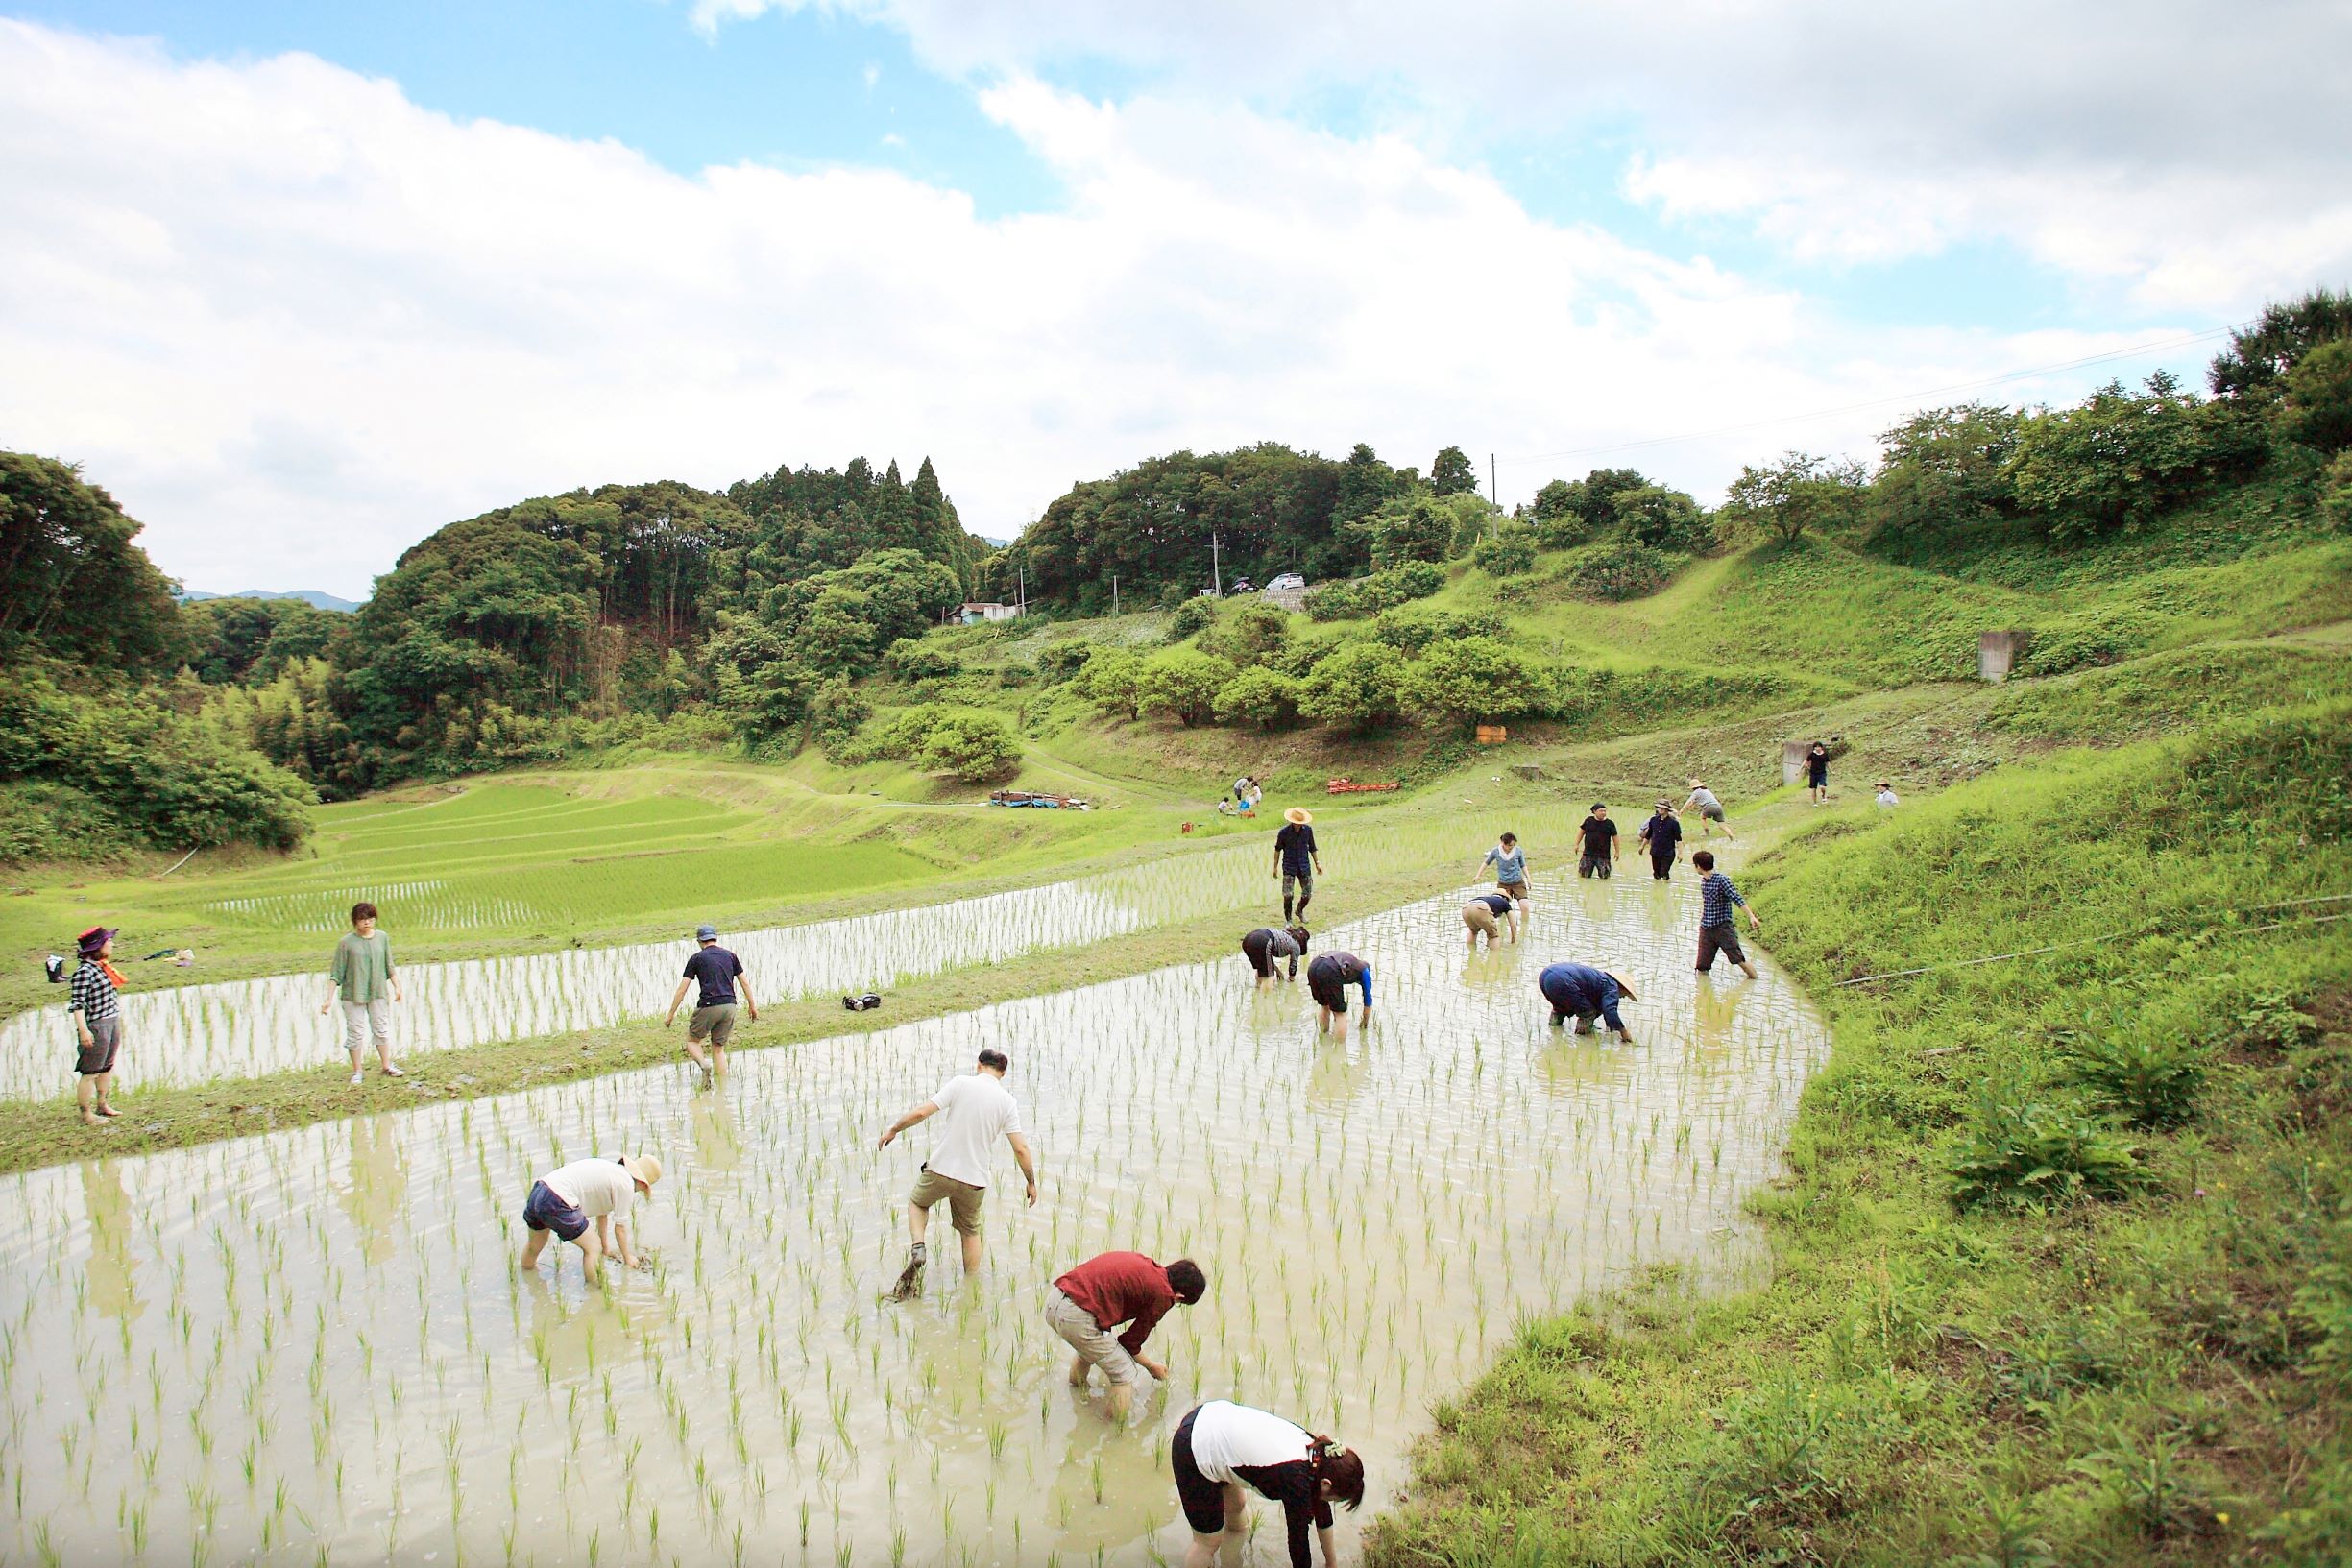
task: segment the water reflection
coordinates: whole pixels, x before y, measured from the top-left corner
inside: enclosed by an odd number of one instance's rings
[[[1523,949],[1465,968],[1457,890],[1330,933],[1375,963],[1379,1004],[1370,1028],[1322,1048],[1297,990],[1260,997],[1231,958],[744,1058],[717,1095],[663,1069],[0,1181],[0,1320],[14,1327],[0,1381],[28,1505],[0,1524],[0,1560],[34,1560],[36,1522],[65,1561],[123,1558],[133,1513],[152,1542],[191,1539],[209,1507],[216,1560],[494,1560],[584,1562],[763,1560],[1044,1561],[1140,1564],[1184,1549],[1164,1451],[1174,1420],[1200,1399],[1232,1396],[1345,1435],[1368,1455],[1375,1507],[1398,1485],[1428,1410],[1487,1365],[1519,1319],[1667,1260],[1706,1276],[1741,1265],[1740,1199],[1773,1171],[1801,1086],[1826,1042],[1810,1006],[1774,974],[1698,984],[1688,966],[1696,900],[1622,883],[1598,896],[1552,882]],[[1004,1048],[1045,1177],[1040,1206],[1023,1209],[1007,1159],[988,1207],[989,1268],[970,1286],[943,1259],[921,1301],[881,1302],[905,1248],[900,1205],[927,1141],[875,1152],[876,1130],[986,1046]],[[1038,1309],[1055,1273],[1114,1245],[1200,1261],[1209,1295],[1166,1319],[1151,1346],[1174,1373],[1123,1431],[1067,1387],[1068,1352]],[[531,1177],[569,1157],[657,1148],[670,1171],[635,1224],[659,1266],[591,1291],[566,1247],[564,1268],[519,1276],[520,1201]],[[1532,981],[1554,957],[1582,957],[1633,975],[1635,1044],[1562,1037]],[[80,1452],[152,1453],[170,1485],[103,1473],[87,1487],[63,1440],[70,1425]]]

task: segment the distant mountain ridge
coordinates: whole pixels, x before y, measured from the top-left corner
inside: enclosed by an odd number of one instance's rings
[[[263,600],[299,600],[323,610],[341,613],[356,612],[361,603],[338,597],[320,591],[306,590],[283,591],[245,591],[230,593],[218,593],[205,591],[185,590],[181,596],[183,602],[197,602],[215,599],[233,598]]]

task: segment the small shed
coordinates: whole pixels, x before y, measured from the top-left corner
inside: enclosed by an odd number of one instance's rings
[[[1017,617],[1021,613],[1020,605],[990,601],[965,602],[960,608],[959,618],[963,624],[969,625],[1006,620]]]

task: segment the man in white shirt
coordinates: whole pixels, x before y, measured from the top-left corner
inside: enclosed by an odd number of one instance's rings
[[[1890,782],[1882,782],[1879,784],[1876,799],[1877,805],[1882,808],[1893,808],[1900,804],[1899,798]]]
[[[939,1113],[945,1117],[937,1144],[921,1170],[909,1199],[909,1219],[912,1244],[910,1260],[900,1280],[897,1294],[913,1294],[927,1259],[926,1237],[930,1208],[943,1199],[949,1201],[954,1227],[959,1233],[965,1275],[977,1274],[982,1259],[982,1210],[987,1188],[990,1154],[999,1136],[1007,1140],[1027,1183],[1027,1203],[1033,1207],[1038,1195],[1033,1157],[1021,1127],[1016,1102],[1002,1082],[1010,1063],[1003,1052],[982,1049],[975,1073],[954,1077],[931,1098],[902,1116],[882,1135],[879,1146],[887,1147],[900,1133]]]
[[[641,1267],[625,1218],[638,1194],[648,1194],[663,1173],[659,1157],[647,1155],[593,1158],[571,1162],[536,1179],[527,1195],[522,1217],[530,1236],[521,1261],[524,1269],[534,1268],[551,1234],[581,1248],[586,1277],[593,1282],[599,1278],[601,1255],[616,1250],[625,1267]]]

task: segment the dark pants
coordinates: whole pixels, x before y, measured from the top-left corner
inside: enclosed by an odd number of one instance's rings
[[[577,1206],[568,1203],[543,1182],[535,1181],[527,1196],[523,1214],[526,1227],[533,1231],[552,1231],[563,1242],[575,1242],[588,1230],[588,1218]]]
[[[1612,865],[1611,857],[1605,855],[1588,855],[1579,857],[1579,877],[1608,880],[1612,877]]]
[[[1675,857],[1673,851],[1662,853],[1652,852],[1651,858],[1654,880],[1669,880]]]
[[[1276,972],[1275,964],[1271,954],[1272,939],[1270,934],[1262,930],[1254,930],[1243,937],[1242,950],[1259,978],[1273,977]]]
[[[1696,969],[1702,973],[1710,970],[1719,952],[1735,965],[1743,965],[1747,962],[1734,922],[1727,921],[1716,925],[1703,927],[1700,931]]]
[[[1214,1535],[1223,1532],[1225,1525],[1224,1503],[1222,1488],[1203,1475],[1195,1460],[1192,1442],[1195,1420],[1199,1412],[1198,1406],[1181,1419],[1170,1445],[1172,1467],[1180,1504],[1189,1528],[1198,1535]]]

